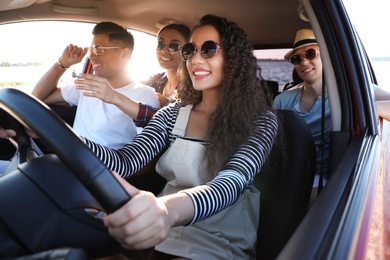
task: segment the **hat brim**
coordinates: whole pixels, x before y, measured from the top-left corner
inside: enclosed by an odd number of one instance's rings
[[[291,57],[295,51],[296,50],[303,47],[313,45],[318,45],[318,43],[316,43],[310,42],[312,43],[303,44],[289,51],[284,55],[284,59],[288,61],[289,61]]]

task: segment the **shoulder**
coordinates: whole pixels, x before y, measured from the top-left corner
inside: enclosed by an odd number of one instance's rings
[[[277,116],[273,111],[268,111],[263,113],[262,113],[257,116],[256,119],[255,125],[259,124],[259,122],[262,126],[265,123],[272,125],[278,126],[277,125],[278,121]]]
[[[117,89],[115,90],[121,93],[126,95],[129,94],[134,94],[151,95],[151,94],[155,95],[155,89],[149,86],[139,82],[133,82],[133,83]]]
[[[138,89],[153,90],[153,91],[155,90],[151,87],[143,83],[139,82],[134,82],[121,88],[119,89]]]
[[[297,99],[299,99],[301,91],[301,88],[294,88],[296,89],[289,90],[282,93],[275,97],[274,104],[274,108],[279,109],[287,109],[296,102]]]
[[[170,103],[167,105],[158,110],[158,113],[162,112],[168,114],[172,115],[174,114],[178,114],[180,108],[184,107],[184,104],[181,102],[177,101],[177,102]]]
[[[166,74],[165,72],[160,72],[162,73],[157,73],[151,76],[146,80],[144,80],[140,81],[140,82],[149,86],[154,86],[159,80],[163,78]]]
[[[153,80],[159,80],[167,75],[166,74],[165,72],[161,72],[163,73],[158,73],[152,76]]]
[[[153,117],[149,122],[147,126],[151,126],[156,128],[154,129],[159,129],[163,131],[162,129],[166,129],[164,131],[168,129],[172,129],[175,123],[181,107],[183,107],[183,104],[178,102],[173,102],[175,103],[171,103],[157,111],[156,112]]]
[[[133,88],[135,89],[139,89],[141,90],[155,93],[155,89],[149,86],[139,82],[136,82]]]

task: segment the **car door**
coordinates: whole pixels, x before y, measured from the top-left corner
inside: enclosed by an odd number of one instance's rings
[[[305,13],[320,45],[325,77],[330,102],[332,122],[330,160],[331,177],[298,229],[278,257],[282,259],[346,259],[350,257],[359,258],[364,257],[371,213],[379,170],[381,147],[378,125],[376,119],[372,83],[376,83],[375,75],[361,42],[348,16],[341,0],[303,0]]]

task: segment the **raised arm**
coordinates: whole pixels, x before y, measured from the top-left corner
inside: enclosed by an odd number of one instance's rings
[[[42,77],[38,82],[32,91],[32,95],[33,95],[47,104],[56,104],[65,102],[61,94],[61,90],[57,87],[60,78],[69,67],[75,64],[80,62],[86,54],[89,48],[82,48],[75,45],[69,44],[64,50],[62,54],[56,62],[52,66]]]
[[[376,103],[375,101],[376,109],[377,113],[379,117],[384,119],[388,121],[390,121],[390,92],[377,86],[374,86],[374,91],[375,97]]]

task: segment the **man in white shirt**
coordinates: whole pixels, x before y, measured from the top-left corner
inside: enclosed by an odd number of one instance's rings
[[[71,44],[67,46],[58,60],[44,75],[33,89],[32,94],[47,104],[62,104],[77,105],[77,109],[73,128],[78,134],[103,145],[116,149],[131,141],[141,129],[136,127],[131,117],[112,104],[107,103],[98,98],[103,86],[110,88],[136,101],[142,102],[157,108],[160,106],[155,90],[150,87],[134,81],[130,78],[127,68],[134,46],[134,40],[132,34],[124,28],[112,22],[101,22],[94,27],[92,44],[90,48],[82,48]],[[59,80],[65,71],[71,66],[80,62],[89,51],[94,75],[80,74],[78,79],[72,84],[62,87],[58,87]],[[78,89],[83,84],[96,86],[96,90],[86,91]]]

